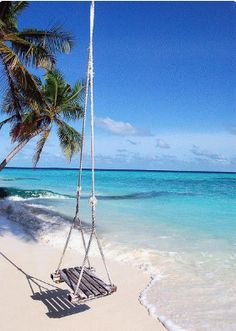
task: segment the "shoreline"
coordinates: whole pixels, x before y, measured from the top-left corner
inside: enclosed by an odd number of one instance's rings
[[[137,274],[145,273],[145,277],[136,293],[135,302],[141,302],[153,318],[159,321],[169,330],[221,330],[225,328],[233,331],[235,327],[235,312],[236,303],[234,294],[236,286],[235,275],[235,219],[234,190],[235,176],[218,175],[213,177],[204,175],[182,175],[177,177],[173,175],[151,175],[143,174],[142,181],[138,181],[139,175],[134,173],[128,177],[120,172],[119,174],[108,173],[97,176],[97,192],[101,199],[99,204],[97,228],[106,257],[114,267],[124,271],[129,279],[130,266],[134,267]],[[52,172],[52,176],[44,176],[44,172],[20,171],[11,171],[0,180],[8,192],[7,198],[0,200],[0,210],[13,224],[21,224],[27,233],[38,242],[42,242],[55,248],[55,252],[59,252],[53,264],[55,270],[63,248],[73,214],[74,200],[67,197],[74,188],[74,172]],[[74,229],[69,245],[70,253],[74,250],[83,252],[83,246],[77,229]],[[90,226],[90,217],[85,194],[81,209],[81,217],[85,227]],[[95,241],[90,256],[96,260],[98,252]],[[77,256],[68,267],[72,267],[81,264]],[[119,271],[115,271],[114,284],[121,277]],[[89,180],[85,175],[85,191],[87,195]],[[49,270],[42,280],[46,280],[53,270]],[[113,184],[116,180],[120,181],[118,187]],[[66,189],[62,183],[67,180]],[[109,185],[104,185],[105,178]],[[110,273],[113,277],[113,266]],[[126,302],[126,295],[122,301]]]
[[[83,330],[120,330],[122,325],[122,330],[166,330],[162,323],[150,316],[147,309],[140,301],[141,294],[151,281],[148,275],[134,266],[108,259],[108,264],[118,289],[117,293],[97,300],[89,301],[77,306],[68,308],[69,304],[65,300],[68,289],[64,284],[57,286],[50,280],[50,274],[53,270],[61,253],[59,249],[43,242],[36,241],[23,230],[21,225],[11,221],[0,214],[0,231],[1,251],[0,260],[2,265],[0,279],[2,286],[1,304],[2,310],[1,324],[5,330],[12,330],[19,326],[23,330],[31,330],[32,323],[38,322],[33,330],[74,330],[74,324],[78,319]],[[71,249],[66,254],[65,263],[71,266],[76,265],[75,261],[82,260],[82,255]],[[101,262],[97,257],[92,257],[95,267],[102,275]],[[24,315],[27,310],[27,317]],[[99,326],[97,321],[99,318]]]

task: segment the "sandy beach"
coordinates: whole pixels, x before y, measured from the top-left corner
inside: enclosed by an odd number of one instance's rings
[[[4,217],[0,217],[0,258],[1,270],[0,274],[1,290],[0,304],[1,308],[1,330],[73,330],[81,329],[86,330],[150,330],[165,330],[161,323],[149,316],[148,312],[139,302],[139,294],[149,282],[149,277],[141,271],[128,265],[108,260],[113,279],[119,290],[113,295],[75,306],[71,305],[66,298],[69,289],[63,283],[58,286],[51,281],[50,274],[55,268],[60,252],[48,244],[36,242],[23,233],[20,225],[7,221]],[[81,261],[81,256],[70,250],[66,256],[66,265],[74,266],[77,261]],[[101,269],[101,265],[96,257],[94,264],[97,270]]]

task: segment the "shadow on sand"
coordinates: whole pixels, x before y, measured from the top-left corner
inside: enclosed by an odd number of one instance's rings
[[[75,305],[73,304],[66,298],[70,291],[61,289],[58,287],[30,275],[25,272],[20,268],[4,254],[0,251],[0,256],[1,256],[20,272],[25,276],[29,286],[32,293],[31,298],[35,300],[41,301],[47,307],[48,311],[46,314],[49,318],[60,318],[83,312],[91,308],[87,304]]]

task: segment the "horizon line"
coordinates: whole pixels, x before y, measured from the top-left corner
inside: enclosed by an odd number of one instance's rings
[[[129,169],[109,168],[98,168],[94,170],[97,171],[128,171],[133,172],[131,171],[142,172],[169,172],[188,173],[219,173],[236,174],[236,171],[215,171],[195,170],[173,170],[167,169],[163,170],[159,169]],[[54,167],[39,167],[35,168],[31,167],[16,167],[12,166],[14,167],[5,167],[5,169],[14,169],[43,170],[79,170],[79,168],[74,168]],[[83,168],[83,170],[87,171],[91,171],[91,168]]]

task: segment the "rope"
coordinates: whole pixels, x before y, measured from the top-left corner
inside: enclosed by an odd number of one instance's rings
[[[92,228],[86,252],[84,258],[80,274],[75,291],[74,290],[74,295],[77,295],[86,263],[91,245],[93,236],[94,235],[97,241],[98,247],[104,264],[108,279],[110,284],[112,284],[110,275],[106,264],[105,257],[103,252],[102,247],[96,232],[96,203],[97,201],[95,195],[95,183],[94,148],[94,78],[93,55],[93,43],[94,21],[94,1],[91,1],[90,10],[90,26],[89,49],[89,57],[88,61],[90,89],[90,108],[91,114],[90,118],[91,134],[91,180],[92,184],[91,191],[91,197],[89,201],[91,206],[92,224]]]
[[[76,211],[70,228],[62,254],[59,261],[58,267],[56,272],[58,272],[60,268],[69,243],[72,231],[77,221],[81,234],[83,244],[85,252],[86,254],[86,244],[85,240],[84,233],[80,217],[79,218],[80,208],[80,204],[81,192],[82,188],[81,186],[82,182],[83,158],[84,140],[85,132],[86,118],[88,105],[89,83],[90,79],[89,74],[90,70],[89,65],[89,57],[90,55],[88,53],[88,61],[86,77],[85,98],[84,107],[84,111],[82,125],[81,141],[80,156],[80,163],[78,180],[76,198],[77,196],[76,203]],[[88,265],[90,268],[90,263],[88,259]]]
[[[90,104],[91,114],[90,118],[91,134],[91,165],[92,185],[92,196],[93,200],[91,200],[92,212],[93,210],[92,218],[95,223],[95,184],[94,163],[94,81],[93,60],[93,41],[94,21],[94,1],[91,1],[90,23]]]
[[[102,246],[100,242],[100,240],[98,236],[96,231],[95,230],[94,234],[96,238],[97,242],[101,257],[102,257],[103,262],[107,275],[108,279],[110,284],[112,284],[112,283],[109,271],[108,270],[105,259],[105,256],[103,252]]]
[[[82,265],[80,274],[75,291],[74,290],[74,295],[77,295],[81,281],[83,273],[87,259],[91,244],[96,222],[95,193],[95,187],[94,164],[94,115],[93,92],[93,75],[94,77],[93,68],[93,42],[94,20],[94,1],[91,1],[90,6],[90,26],[89,45],[88,68],[88,77],[90,89],[90,108],[91,114],[90,118],[91,134],[91,171],[92,179],[91,196],[90,201],[91,205],[92,223],[92,229],[87,248]]]
[[[102,258],[109,282],[112,285],[111,279],[106,263],[104,254],[102,248],[102,246],[96,232],[96,204],[97,202],[95,194],[95,178],[94,145],[94,89],[93,85],[94,81],[93,60],[93,43],[94,21],[94,0],[92,0],[90,4],[90,28],[89,43],[88,56],[87,73],[86,82],[85,101],[83,121],[82,128],[82,133],[80,155],[80,165],[77,189],[77,194],[76,213],[69,231],[68,235],[57,270],[59,271],[64,256],[70,239],[73,228],[76,222],[78,222],[83,242],[85,253],[79,278],[73,295],[77,295],[79,288],[86,263],[87,261],[90,268],[90,264],[88,256],[92,241],[93,235],[95,236],[98,246],[100,254]],[[80,199],[81,193],[82,173],[84,140],[86,119],[86,117],[88,104],[89,88],[90,86],[90,109],[91,115],[90,117],[91,135],[91,196],[89,200],[91,207],[91,217],[92,225],[91,232],[87,246],[85,241],[83,228],[79,214],[80,210]]]

